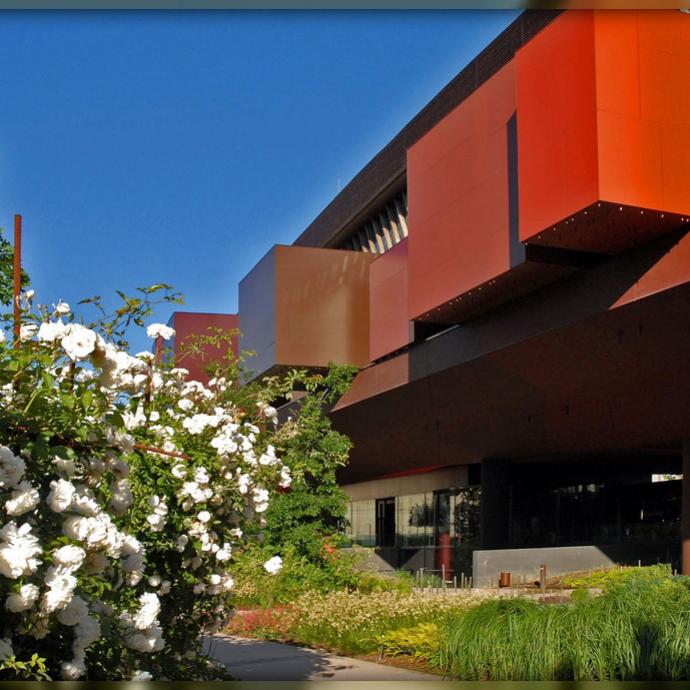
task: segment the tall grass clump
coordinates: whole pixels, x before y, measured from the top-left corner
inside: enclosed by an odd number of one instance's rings
[[[457,612],[449,621],[448,632],[440,654],[441,662],[450,676],[465,680],[690,680],[690,588],[686,578],[673,578],[665,572],[611,583],[601,596],[592,596],[585,592],[578,593],[570,604],[547,604],[521,599],[487,601],[475,607]]]
[[[527,599],[503,599],[488,601],[459,613],[449,623],[446,644],[441,646],[440,661],[452,677],[468,680],[500,679],[505,680],[551,680],[561,677],[560,665],[567,652],[562,634],[567,608],[562,605],[546,606]]]

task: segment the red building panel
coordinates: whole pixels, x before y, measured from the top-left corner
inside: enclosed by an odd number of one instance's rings
[[[510,266],[508,161],[508,123],[515,110],[515,70],[512,61],[499,71],[408,150],[407,167],[409,218],[409,318],[413,319],[508,270]]]
[[[369,315],[370,319],[369,336],[369,359],[373,361],[411,343],[412,338],[411,323],[408,316],[408,261],[407,238],[369,264]]]
[[[204,369],[210,364],[221,359],[227,353],[227,346],[217,347],[210,345],[203,346],[201,354],[184,354],[184,347],[192,342],[192,336],[204,336],[213,334],[208,328],[220,328],[226,331],[237,331],[239,327],[239,316],[235,314],[201,313],[196,312],[174,312],[169,323],[176,331],[173,343],[173,348],[176,364],[189,370],[189,378],[206,384],[209,378]],[[236,333],[231,339],[231,348],[234,354],[238,355],[238,339]]]
[[[580,11],[567,11],[519,51],[516,55],[519,169],[520,239],[527,243],[613,254],[683,225],[690,214],[690,41],[690,17],[675,10],[645,11]]]
[[[593,13],[586,11],[570,11],[561,16],[518,52],[515,60],[517,72],[517,109],[520,230],[520,238],[523,242],[553,224],[598,200],[598,173],[596,143],[596,103]]]

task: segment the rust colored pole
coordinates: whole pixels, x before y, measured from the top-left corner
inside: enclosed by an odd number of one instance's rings
[[[690,440],[685,440],[682,445],[682,477],[681,526],[682,564],[682,574],[686,575],[690,575]]]
[[[15,346],[19,346],[20,326],[21,328],[20,317],[21,279],[21,246],[22,224],[22,216],[18,214],[14,216],[14,245],[13,268],[13,279],[14,289],[13,293],[14,299],[14,340]]]

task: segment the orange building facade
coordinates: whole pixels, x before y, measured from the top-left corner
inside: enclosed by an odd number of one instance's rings
[[[529,552],[559,568],[572,549],[603,562],[672,562],[680,567],[683,539],[690,536],[689,491],[683,491],[690,422],[690,15],[676,11],[526,11],[432,100],[350,183],[290,247],[274,247],[239,285],[241,348],[258,351],[255,376],[286,366],[324,367],[331,361],[360,367],[352,388],[330,411],[335,426],[353,439],[353,457],[340,478],[351,497],[350,534],[352,541],[372,546],[394,567],[487,578],[478,559],[504,553],[508,570]]]

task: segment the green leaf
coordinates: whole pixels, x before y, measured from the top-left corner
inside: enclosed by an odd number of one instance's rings
[[[74,396],[68,393],[63,393],[59,396],[62,403],[67,409],[72,410],[74,407],[76,402]]]

